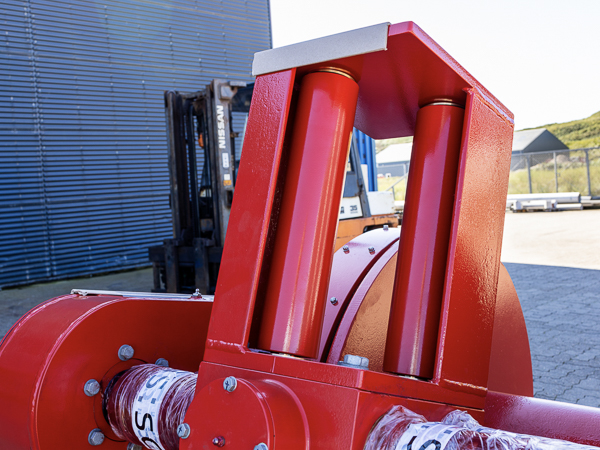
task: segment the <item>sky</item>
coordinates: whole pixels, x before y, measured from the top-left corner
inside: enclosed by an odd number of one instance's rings
[[[384,22],[395,23],[413,21],[435,40],[484,86],[514,113],[516,129],[527,128],[585,118],[600,110],[600,0],[411,0],[270,0],[273,38],[273,46],[277,47]]]

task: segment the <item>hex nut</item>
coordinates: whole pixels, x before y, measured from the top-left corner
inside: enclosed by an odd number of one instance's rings
[[[347,254],[351,251],[350,250],[348,246],[346,245],[345,244],[342,248],[344,253]]]
[[[335,306],[336,305],[338,304],[338,301],[336,297],[333,297],[330,299],[330,303]]]
[[[233,392],[237,387],[237,380],[234,376],[229,376],[224,380],[223,385],[224,389],[228,392]]]
[[[160,358],[156,360],[155,365],[163,367],[169,367],[169,361],[163,358]]]
[[[268,450],[268,446],[264,443],[258,443],[254,448],[254,450]]]
[[[389,229],[389,225],[388,224],[384,224],[383,226],[383,230],[386,231],[390,230]]]
[[[363,357],[357,355],[345,354],[343,361],[338,361],[338,365],[355,368],[362,369],[368,369],[369,365],[369,358]]]
[[[96,395],[100,392],[100,388],[101,388],[100,384],[97,380],[93,379],[89,379],[85,384],[84,387],[84,392],[87,396],[91,397]]]
[[[177,431],[177,435],[182,439],[186,439],[190,436],[191,430],[190,426],[186,423],[183,423],[178,426]]]
[[[119,360],[126,361],[130,359],[134,356],[134,350],[132,346],[128,345],[123,345],[119,348],[118,353]]]
[[[103,442],[105,437],[101,430],[98,428],[93,430],[89,433],[88,437],[88,441],[90,445],[95,446],[101,445]]]
[[[368,250],[370,254],[374,254],[375,252],[375,248],[371,246],[371,247],[368,248]]]

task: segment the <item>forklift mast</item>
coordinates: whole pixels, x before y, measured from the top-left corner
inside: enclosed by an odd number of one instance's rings
[[[168,159],[170,186],[170,202],[174,238],[166,239],[163,244],[149,248],[149,258],[153,265],[154,279],[154,292],[193,292],[197,289],[204,293],[214,292],[233,196],[236,175],[235,140],[237,136],[232,127],[232,111],[248,113],[253,85],[247,86],[245,82],[227,81],[215,79],[205,89],[192,93],[165,91],[165,109],[167,129]],[[202,152],[203,168],[198,172],[198,151]]]
[[[163,244],[149,248],[149,258],[153,265],[154,281],[153,292],[192,293],[197,290],[205,294],[214,294],[234,191],[237,172],[235,138],[239,135],[233,129],[232,112],[248,113],[254,84],[215,79],[204,90],[192,93],[165,91],[165,111],[167,124],[170,186],[170,204],[173,221],[173,238],[166,239]],[[335,248],[336,250],[355,236],[371,229],[398,225],[397,215],[391,214],[373,217],[369,206],[367,184],[364,179],[355,135],[351,142],[343,194],[346,202],[342,204],[340,214],[341,223]],[[198,177],[197,157],[198,149],[203,152],[203,166]]]

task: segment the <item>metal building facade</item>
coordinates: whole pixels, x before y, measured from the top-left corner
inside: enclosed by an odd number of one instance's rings
[[[171,236],[163,90],[195,91],[204,87],[212,78],[251,81],[250,67],[254,53],[272,47],[268,0],[227,1],[187,0],[92,0],[72,1],[50,0],[3,0],[0,12],[0,287],[40,280],[88,274],[147,264],[147,248]]]

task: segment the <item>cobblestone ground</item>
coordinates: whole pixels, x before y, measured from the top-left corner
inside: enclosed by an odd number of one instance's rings
[[[520,298],[528,331],[532,357],[535,397],[591,406],[600,407],[600,270],[581,269],[525,264],[505,263]]]

